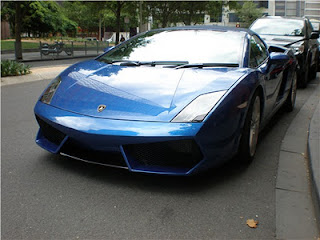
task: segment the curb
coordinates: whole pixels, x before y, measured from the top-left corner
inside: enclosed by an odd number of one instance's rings
[[[310,122],[309,130],[308,143],[309,168],[310,173],[311,177],[311,191],[313,200],[315,207],[316,217],[319,224],[320,222],[320,149],[320,112],[320,100],[319,102],[314,113]]]
[[[315,187],[310,179],[311,171],[309,168],[309,164],[307,144],[308,144],[309,129],[316,128],[318,123],[310,126],[311,119],[319,105],[319,93],[320,85],[318,84],[312,92],[310,96],[296,115],[288,128],[280,147],[279,161],[276,185],[276,239],[317,239],[319,236],[319,228],[316,216],[316,210],[319,206],[317,202],[314,202],[311,196],[311,188]],[[319,146],[314,145],[319,151]]]

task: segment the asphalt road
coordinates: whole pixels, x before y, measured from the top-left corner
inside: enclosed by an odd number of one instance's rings
[[[34,140],[38,127],[33,115],[33,107],[39,95],[48,83],[48,80],[2,87],[1,92],[2,97],[1,136],[2,151],[1,162],[1,215],[2,239],[177,239],[210,239],[215,238],[236,239],[271,239],[275,237],[276,226],[275,221],[275,188],[279,153],[281,142],[290,123],[314,90],[315,84],[319,84],[319,78],[310,83],[307,88],[298,91],[296,109],[290,114],[279,112],[262,133],[255,160],[249,167],[243,167],[234,159],[224,166],[197,177],[174,177],[134,174],[126,171],[88,164],[48,153],[36,145]],[[256,219],[260,222],[257,229],[247,227],[246,220],[252,218]]]

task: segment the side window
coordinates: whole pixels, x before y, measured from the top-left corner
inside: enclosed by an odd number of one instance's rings
[[[252,36],[250,40],[250,51],[249,66],[253,68],[258,66],[262,64],[268,56],[268,53],[266,47],[263,43],[258,37],[254,36]]]

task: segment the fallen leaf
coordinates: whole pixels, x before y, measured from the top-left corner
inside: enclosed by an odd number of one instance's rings
[[[249,227],[252,228],[257,228],[258,223],[259,222],[253,219],[248,219],[246,222]]]

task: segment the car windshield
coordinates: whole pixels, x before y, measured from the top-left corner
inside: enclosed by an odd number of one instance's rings
[[[292,36],[304,36],[304,20],[294,19],[259,19],[249,28],[259,34],[271,35]]]
[[[180,65],[184,64],[201,63],[237,64],[239,64],[242,53],[245,32],[222,31],[202,30],[159,30],[148,32],[130,39],[119,46],[111,50],[99,58],[98,60],[110,63],[125,61],[140,62],[149,62],[157,63],[157,62]]]

